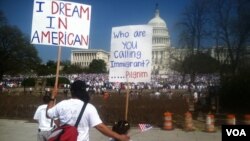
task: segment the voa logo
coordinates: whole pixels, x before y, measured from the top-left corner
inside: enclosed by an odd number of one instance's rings
[[[235,136],[246,136],[246,133],[244,129],[226,129],[226,132],[228,136],[232,136],[230,135]]]

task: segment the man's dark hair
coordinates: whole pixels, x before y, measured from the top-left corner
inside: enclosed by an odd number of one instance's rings
[[[90,98],[88,92],[86,90],[86,86],[85,82],[80,80],[77,80],[73,83],[72,84],[70,89],[72,97],[74,97],[78,98],[83,101],[85,102],[89,102]]]
[[[50,96],[49,95],[45,95],[44,94],[43,99],[44,104],[48,104],[50,100]]]

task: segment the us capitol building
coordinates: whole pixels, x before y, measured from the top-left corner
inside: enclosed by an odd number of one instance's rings
[[[160,17],[160,13],[158,8],[156,8],[154,18],[149,21],[148,24],[149,26],[150,24],[153,28],[152,43],[152,74],[166,74],[170,72],[170,60],[169,53],[171,45],[170,44],[170,39],[168,29],[165,21]]]
[[[166,74],[170,72],[169,65],[170,67],[170,62],[169,51],[171,46],[170,43],[170,39],[168,29],[165,21],[160,17],[160,13],[158,8],[156,8],[154,17],[148,22],[148,25],[151,25],[153,28],[152,43],[152,74]],[[107,63],[105,64],[109,64],[109,56],[110,58],[109,52],[104,51],[99,49],[90,49],[86,50],[72,50],[71,53],[71,64],[74,64],[79,65],[82,67],[88,67],[90,63],[91,63],[93,59],[102,59]],[[109,66],[106,67],[109,68]]]
[[[160,16],[160,12],[158,8],[158,6],[156,6],[155,13],[154,17],[150,20],[149,19],[148,25],[151,25],[153,29],[152,42],[152,74],[155,75],[161,74],[159,75],[171,74],[175,72],[169,67],[174,63],[174,60],[183,60],[184,58],[187,54],[187,49],[183,48],[175,48],[171,46],[169,33],[168,30],[166,23]],[[106,51],[98,49],[87,49],[83,50],[72,50],[71,53],[71,64],[79,65],[84,68],[89,66],[93,59],[102,59],[107,64],[107,68],[109,71],[109,65],[110,53]],[[223,46],[219,48],[217,48],[213,47],[208,50],[205,49],[204,48],[202,52],[207,53],[212,57],[221,62],[227,63],[228,50],[224,47]],[[248,47],[247,48],[247,52],[249,59],[250,57],[250,46]]]

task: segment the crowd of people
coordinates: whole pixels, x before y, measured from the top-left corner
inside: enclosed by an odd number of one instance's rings
[[[151,81],[152,82],[146,83],[143,82],[139,83],[129,83],[129,84],[114,82],[109,82],[108,78],[108,74],[76,74],[72,75],[68,75],[64,76],[66,77],[72,82],[75,80],[81,80],[85,81],[88,86],[89,91],[94,91],[94,93],[101,93],[102,91],[109,90],[114,90],[118,91],[122,89],[129,89],[142,90],[149,89],[149,90],[153,89],[159,91],[171,90],[176,89],[191,90],[195,90],[200,92],[206,89],[210,86],[218,85],[220,83],[220,79],[219,75],[215,74],[213,74],[197,75],[194,80],[196,81],[192,82],[191,83],[191,79],[189,75],[187,75],[184,77],[181,75],[175,74],[177,75],[164,75],[164,77],[161,75],[153,75]]]
[[[158,91],[163,91],[176,89],[189,90],[195,90],[200,92],[206,89],[210,86],[212,86],[219,85],[220,81],[220,78],[218,74],[212,74],[196,75],[194,80],[192,83],[190,75],[186,75],[184,76],[179,74],[167,75],[152,75],[151,82],[143,83],[145,82],[135,83],[130,83],[128,84],[116,82],[109,82],[109,75],[107,74],[87,74],[83,73],[81,74],[61,75],[64,77],[68,78],[70,82],[71,83],[72,83],[76,80],[81,80],[85,81],[88,87],[87,90],[93,93],[102,93],[103,91],[110,90],[114,90],[119,91],[124,89],[145,90],[150,90],[152,89]],[[4,90],[10,88],[17,87],[21,87],[21,84],[23,80],[28,78],[30,77],[25,76],[21,76],[19,77],[4,77],[4,79],[0,82],[0,86],[1,90]],[[69,88],[69,84],[63,84],[64,88]],[[48,75],[50,76],[42,76],[46,78],[51,77],[56,77],[52,75]]]

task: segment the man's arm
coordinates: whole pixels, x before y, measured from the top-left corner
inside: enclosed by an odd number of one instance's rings
[[[54,107],[56,101],[54,97],[53,96],[51,97],[46,109],[46,117],[49,118],[50,118],[48,115],[48,110],[53,107]]]
[[[102,123],[99,124],[94,127],[99,131],[106,136],[117,139],[120,141],[129,141],[130,137],[126,135],[121,135],[113,131],[104,124]]]
[[[60,122],[59,119],[54,119],[54,122],[57,128],[58,127],[60,126]]]
[[[39,110],[38,112],[39,106],[36,110],[34,115],[32,121],[38,123],[39,117],[38,119]]]

